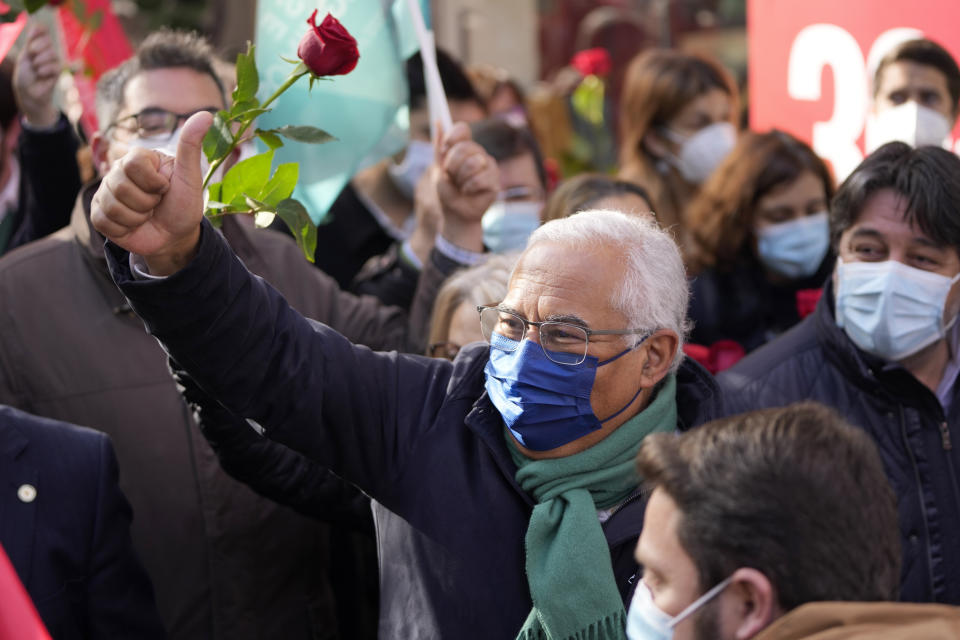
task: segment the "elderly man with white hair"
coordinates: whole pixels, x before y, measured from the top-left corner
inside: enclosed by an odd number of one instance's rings
[[[644,498],[633,464],[640,442],[650,433],[689,428],[712,417],[720,403],[711,378],[681,356],[688,293],[683,265],[674,240],[650,222],[618,212],[592,211],[548,223],[533,234],[512,275],[506,299],[477,309],[486,342],[466,347],[454,361],[378,352],[354,345],[328,327],[303,319],[268,285],[248,272],[201,215],[198,143],[210,120],[200,113],[186,124],[174,165],[146,150],[135,150],[107,176],[93,204],[93,222],[106,237],[113,276],[149,329],[196,382],[226,407],[263,431],[264,435],[326,465],[401,517],[378,529],[382,565],[391,565],[392,608],[382,615],[405,621],[404,638],[624,638],[625,607],[637,582],[638,567],[631,554],[642,526]],[[481,183],[458,179],[490,161],[476,157],[452,175],[452,158],[460,154],[449,141],[470,146],[458,124],[444,144],[438,188],[458,188],[464,201],[483,197]]]

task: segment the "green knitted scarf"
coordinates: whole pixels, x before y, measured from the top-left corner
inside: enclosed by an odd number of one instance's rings
[[[589,449],[562,459],[532,460],[522,455],[507,431],[505,436],[512,457],[519,467],[515,480],[538,501],[530,518],[526,535],[526,571],[533,607],[516,640],[600,640],[625,638],[625,611],[613,572],[610,553],[598,518],[597,509],[607,509],[620,503],[636,490],[639,480],[635,471],[635,456],[644,437],[653,432],[674,432],[677,420],[675,375],[670,374],[648,407]]]

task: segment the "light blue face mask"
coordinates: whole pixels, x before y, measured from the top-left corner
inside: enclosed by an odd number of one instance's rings
[[[765,266],[773,272],[790,279],[798,279],[811,276],[816,273],[829,248],[829,225],[827,212],[822,212],[797,219],[768,226],[758,233],[758,257]]]
[[[672,617],[664,612],[655,604],[649,587],[642,581],[637,586],[628,612],[626,632],[628,640],[672,640],[674,628],[681,622],[695,613],[723,591],[731,583],[732,575],[715,586],[700,597],[676,616]]]
[[[838,260],[835,311],[837,323],[857,347],[891,362],[899,361],[943,338],[956,321],[956,314],[945,323],[944,315],[947,298],[960,275],[953,278],[917,269],[893,260],[878,262],[843,262]]]
[[[504,253],[523,250],[526,246],[529,238],[533,231],[540,226],[540,212],[543,206],[542,202],[530,201],[513,202],[498,200],[492,204],[484,214],[481,221],[483,232],[484,245],[491,251],[495,253]]]

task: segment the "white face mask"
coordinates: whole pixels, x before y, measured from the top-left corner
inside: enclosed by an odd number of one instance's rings
[[[697,599],[676,616],[672,617],[665,613],[655,604],[649,587],[642,580],[636,589],[629,610],[627,618],[626,633],[629,640],[670,640],[673,636],[673,630],[681,622],[695,613],[723,591],[731,582],[733,576],[730,576]]]
[[[431,143],[418,140],[410,140],[403,161],[398,164],[392,161],[388,167],[388,174],[399,191],[412,201],[416,186],[420,179],[432,163],[434,158],[434,150]]]
[[[942,146],[951,130],[950,122],[943,115],[932,109],[920,105],[914,101],[909,101],[894,107],[886,109],[877,114],[871,114],[867,121],[865,144],[868,153],[871,153],[884,144],[894,141],[902,141],[914,147],[929,145]]]
[[[150,137],[134,137],[129,140],[123,142],[129,147],[135,147],[153,150],[175,158],[177,154],[179,141],[182,131],[182,126],[173,132],[169,137],[165,135]],[[225,166],[222,163],[209,182],[212,184],[222,181]],[[204,178],[210,166],[210,164],[205,155],[201,153],[201,174]]]
[[[685,179],[692,184],[702,184],[733,149],[736,143],[736,128],[729,122],[718,122],[702,128],[688,137],[666,128],[661,130],[667,138],[680,145],[679,156],[670,155],[666,157],[667,162],[673,164]]]
[[[856,346],[887,361],[896,362],[915,353],[942,338],[956,320],[956,316],[947,323],[943,322],[945,303],[952,286],[960,279],[960,275],[952,278],[910,267],[897,261],[844,263],[838,259],[837,272],[836,321]]]
[[[543,202],[531,201],[521,201],[515,202],[499,200],[493,203],[484,214],[481,221],[484,245],[493,253],[502,253],[524,249],[531,234],[541,225],[540,214],[543,206]]]
[[[816,273],[829,248],[829,226],[827,212],[822,212],[797,219],[768,226],[758,233],[758,257],[765,266],[772,271],[790,279],[797,279],[811,276]]]

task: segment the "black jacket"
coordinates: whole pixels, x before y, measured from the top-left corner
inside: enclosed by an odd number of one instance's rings
[[[381,638],[513,638],[532,608],[524,568],[524,537],[534,501],[515,481],[516,469],[504,441],[502,420],[483,390],[488,348],[478,344],[463,350],[455,361],[379,352],[353,345],[328,327],[301,318],[271,287],[249,275],[205,222],[196,258],[183,271],[163,281],[136,281],[131,276],[127,254],[108,244],[113,276],[149,329],[201,386],[234,413],[265,427],[267,436],[316,461],[358,486],[396,516],[378,525],[383,591]],[[626,604],[636,582],[637,567],[632,554],[642,524],[643,504],[639,497],[618,510],[604,525],[618,586]],[[684,427],[712,418],[719,401],[712,377],[689,362],[678,379],[678,406]]]
[[[165,638],[149,580],[134,551],[130,535],[131,509],[119,488],[117,462],[108,436],[95,431],[36,416],[0,405],[0,532],[0,541],[53,638],[60,640],[84,640],[124,638]]]
[[[706,270],[692,279],[689,315],[694,324],[691,334],[691,342],[708,346],[720,340],[733,340],[749,352],[764,344],[790,328],[801,320],[797,304],[797,291],[807,289],[820,289],[833,267],[835,257],[831,254],[824,259],[817,273],[810,277],[781,284],[773,284],[768,281],[762,266],[755,257],[745,256],[731,271]]]
[[[829,283],[815,312],[777,340],[761,348],[718,377],[724,392],[727,414],[768,407],[776,407],[803,400],[815,400],[836,409],[849,422],[867,431],[877,444],[888,477],[897,496],[903,559],[900,599],[960,604],[960,496],[958,472],[960,457],[954,443],[960,443],[960,390],[955,387],[950,414],[946,416],[936,396],[901,366],[885,362],[858,349],[835,323],[832,287]]]

